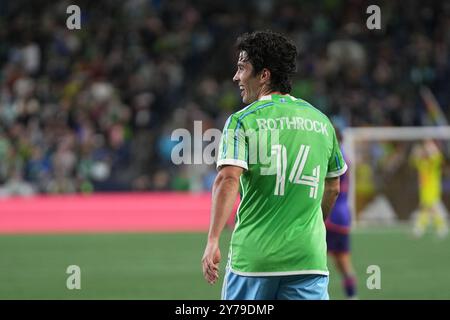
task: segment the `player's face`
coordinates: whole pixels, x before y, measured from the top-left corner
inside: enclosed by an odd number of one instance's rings
[[[248,57],[246,51],[241,51],[239,55],[237,66],[237,70],[233,78],[233,81],[237,82],[239,86],[241,92],[241,96],[244,103],[248,104],[256,101],[261,90],[261,84],[257,75],[253,75],[253,68],[252,64],[248,61]]]

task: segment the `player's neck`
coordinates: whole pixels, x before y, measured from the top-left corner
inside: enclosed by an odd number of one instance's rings
[[[281,91],[276,91],[269,89],[265,90],[261,90],[261,92],[258,96],[258,99],[256,100],[259,100],[264,97],[266,96],[277,95],[286,95],[280,92]]]

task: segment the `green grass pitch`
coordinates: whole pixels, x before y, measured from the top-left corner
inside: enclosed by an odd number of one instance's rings
[[[213,286],[206,283],[202,278],[200,261],[207,235],[200,233],[97,234],[61,235],[0,235],[0,299],[219,299],[230,233],[226,232],[221,242],[223,263],[220,283]],[[450,238],[439,240],[429,233],[422,239],[414,239],[406,227],[392,227],[394,228],[356,229],[352,235],[353,259],[358,277],[358,293],[360,299],[450,299]],[[66,272],[68,265],[78,265],[81,270],[81,290],[68,290],[65,282],[69,276]],[[381,270],[381,289],[369,290],[365,284],[369,276],[366,272],[369,265],[378,265]],[[341,280],[330,262],[330,285],[329,290],[331,299],[343,299]]]

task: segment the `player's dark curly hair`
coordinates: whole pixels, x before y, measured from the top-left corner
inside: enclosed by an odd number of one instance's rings
[[[291,92],[291,77],[296,71],[296,65],[297,51],[296,47],[292,42],[282,35],[271,31],[257,31],[252,33],[246,33],[242,35],[237,39],[236,46],[238,52],[245,51],[248,56],[248,60],[252,65],[254,69],[254,74],[259,73],[264,67],[271,71],[271,78],[270,85],[272,90],[280,92],[284,94]]]

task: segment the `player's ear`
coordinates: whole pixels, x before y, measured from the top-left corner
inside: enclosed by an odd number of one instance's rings
[[[263,83],[268,83],[270,82],[271,74],[270,70],[264,67],[260,73],[260,82]]]

